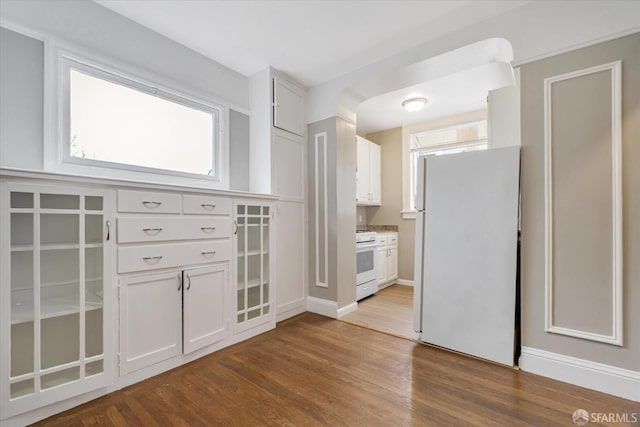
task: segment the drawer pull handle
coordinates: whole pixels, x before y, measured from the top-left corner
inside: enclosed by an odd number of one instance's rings
[[[215,230],[215,227],[201,227],[201,230],[204,232],[211,232]]]
[[[150,261],[154,261],[158,262],[164,257],[162,256],[154,256],[152,257],[143,257],[143,260],[148,262]]]
[[[146,207],[151,208],[155,208],[161,205],[163,203],[160,201],[142,201],[142,204]]]
[[[156,234],[163,230],[163,228],[143,228],[142,230],[145,232],[156,232]]]
[[[211,210],[215,208],[217,206],[214,204],[204,204],[204,203],[200,206],[204,209]]]
[[[215,255],[216,253],[216,251],[205,251],[201,252],[201,255],[205,256],[210,255]]]

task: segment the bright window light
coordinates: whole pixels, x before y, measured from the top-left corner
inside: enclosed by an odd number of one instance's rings
[[[207,111],[207,107],[195,108],[194,104],[175,96],[151,92],[153,88],[144,87],[133,82],[129,85],[126,79],[115,77],[114,82],[107,78],[100,78],[107,73],[95,73],[101,77],[70,67],[69,72],[69,154],[72,158],[145,168],[149,168],[189,174],[216,176],[216,134],[218,126],[218,117],[215,110]]]

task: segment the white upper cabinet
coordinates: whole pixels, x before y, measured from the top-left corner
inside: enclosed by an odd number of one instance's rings
[[[357,169],[356,176],[357,184],[356,201],[358,205],[381,205],[381,147],[374,143],[357,135]]]
[[[273,126],[298,135],[304,135],[304,93],[301,89],[289,82],[279,77],[273,77]]]

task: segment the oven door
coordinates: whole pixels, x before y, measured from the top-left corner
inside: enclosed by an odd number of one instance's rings
[[[364,245],[357,247],[357,275],[356,286],[377,279],[376,264],[376,243]]]

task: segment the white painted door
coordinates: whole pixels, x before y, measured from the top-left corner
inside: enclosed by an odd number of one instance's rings
[[[356,198],[357,202],[368,203],[369,201],[370,186],[369,182],[370,178],[369,165],[369,146],[370,144],[367,140],[357,136],[357,168],[356,172],[357,190]]]
[[[516,260],[518,225],[519,147],[427,157],[425,203],[426,208],[424,233],[422,341],[507,365],[513,365],[516,288]]]
[[[378,205],[381,204],[381,147],[374,143],[369,143],[369,190],[370,194],[369,203]]]
[[[183,270],[183,329],[184,335],[183,339],[184,355],[223,339],[228,335],[227,322],[227,303],[229,271],[228,262],[211,267]]]
[[[303,135],[304,131],[304,92],[295,85],[279,77],[273,78],[273,126],[291,132],[298,135]]]
[[[394,280],[398,278],[398,246],[391,246],[388,250],[388,265],[387,263],[388,269],[387,273],[388,275],[388,280]]]
[[[173,272],[126,278],[120,280],[120,334],[121,356],[120,373],[122,375],[176,356],[182,353],[182,281],[181,272]]]
[[[377,261],[376,265],[378,284],[382,284],[386,283],[388,274],[388,270],[387,263],[388,256],[387,247],[377,248]]]

